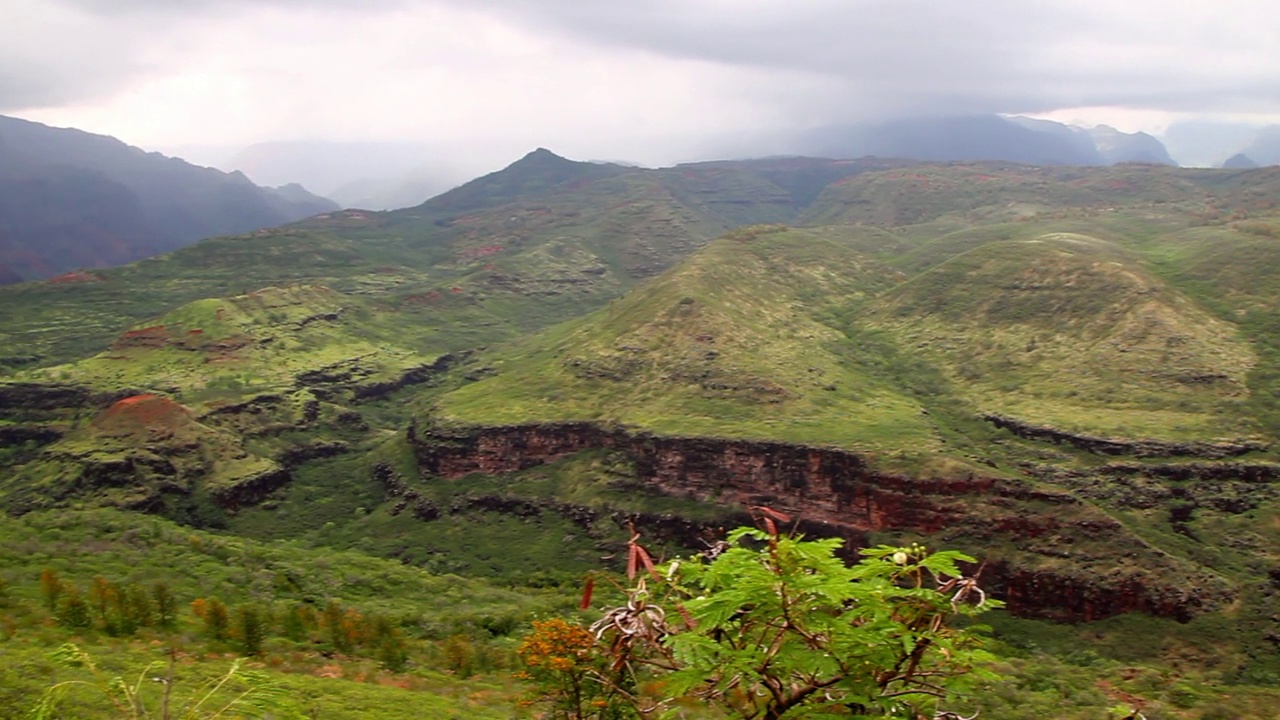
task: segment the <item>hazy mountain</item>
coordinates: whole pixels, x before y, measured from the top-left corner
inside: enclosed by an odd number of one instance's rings
[[[843,158],[870,155],[936,161],[998,160],[1044,165],[1096,165],[1105,163],[1087,138],[1082,139],[1067,126],[1047,121],[1005,118],[994,115],[902,119],[866,125],[823,128],[806,133],[798,142],[798,153]]]
[[[1084,132],[1092,141],[1106,164],[1115,164],[1129,162],[1169,165],[1177,165],[1159,140],[1145,132],[1125,133],[1106,125],[1099,125]]]
[[[256,186],[242,174],[197,167],[184,161],[132,147],[110,137],[0,116],[0,282],[47,277],[78,268],[116,265],[186,245],[205,237],[248,231],[289,222],[333,208],[333,204],[298,187],[275,190]]]
[[[344,184],[326,195],[343,207],[379,210],[387,210],[409,207],[419,204],[451,188],[451,183],[429,174],[408,174],[391,178],[358,180]]]
[[[1260,166],[1248,156],[1243,153],[1237,153],[1222,163],[1222,168],[1227,169],[1252,169]]]
[[[1086,129],[1050,120],[1020,116],[1011,116],[1004,119],[1021,127],[1043,133],[1047,133],[1071,143],[1078,151],[1082,157],[1089,160],[1084,164],[1094,165],[1107,164],[1107,160],[1100,154],[1094,139]]]

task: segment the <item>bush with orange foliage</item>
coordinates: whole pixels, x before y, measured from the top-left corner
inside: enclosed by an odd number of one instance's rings
[[[605,670],[606,660],[597,650],[595,637],[587,629],[559,618],[532,622],[532,631],[518,647],[517,653],[526,670],[518,675],[536,684],[525,704],[542,704],[549,709],[549,717],[570,720],[600,719],[607,720],[634,716],[629,706],[621,702],[615,687],[600,682],[601,672]]]

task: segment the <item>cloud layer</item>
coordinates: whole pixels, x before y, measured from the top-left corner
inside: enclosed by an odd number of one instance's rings
[[[659,162],[764,138],[779,131],[906,114],[985,112],[1038,113],[1102,106],[1151,112],[1280,114],[1280,8],[1271,0],[1219,0],[1213,3],[1116,2],[1112,0],[630,0],[624,3],[548,0],[7,0],[0,12],[0,111],[112,133],[134,143],[245,143],[265,139],[412,139],[508,156],[534,145],[552,145],[583,157],[628,157]]]

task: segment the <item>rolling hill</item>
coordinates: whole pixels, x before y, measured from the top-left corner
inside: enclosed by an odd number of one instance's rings
[[[363,552],[429,568],[531,583],[565,583],[622,548],[633,524],[658,546],[693,549],[760,504],[795,514],[804,533],[845,537],[853,547],[886,540],[958,547],[984,558],[984,581],[1019,617],[1090,622],[1098,635],[1154,636],[1250,683],[1280,669],[1269,640],[1280,605],[1273,569],[1280,566],[1280,456],[1279,170],[1196,170],[1132,165],[1098,168],[800,158],[707,162],[654,170],[575,162],[538,149],[507,168],[402,211],[334,211],[278,228],[203,241],[171,253],[67,282],[26,283],[0,289],[1,506],[16,514],[111,506],[252,538]]]

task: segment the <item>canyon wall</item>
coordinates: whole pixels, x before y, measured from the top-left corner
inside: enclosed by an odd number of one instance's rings
[[[1030,481],[988,476],[920,479],[873,471],[858,454],[838,449],[748,440],[665,437],[580,422],[494,427],[452,427],[415,422],[408,433],[422,472],[455,479],[471,473],[508,474],[585,450],[607,447],[630,458],[638,480],[655,492],[711,503],[740,507],[767,506],[802,519],[807,534],[844,537],[852,545],[866,544],[868,533],[916,534],[929,537],[931,544],[964,549],[985,559],[981,579],[1019,615],[1086,622],[1133,610],[1185,620],[1230,600],[1234,592],[1222,578],[1153,549],[1103,512],[1063,490]]]

